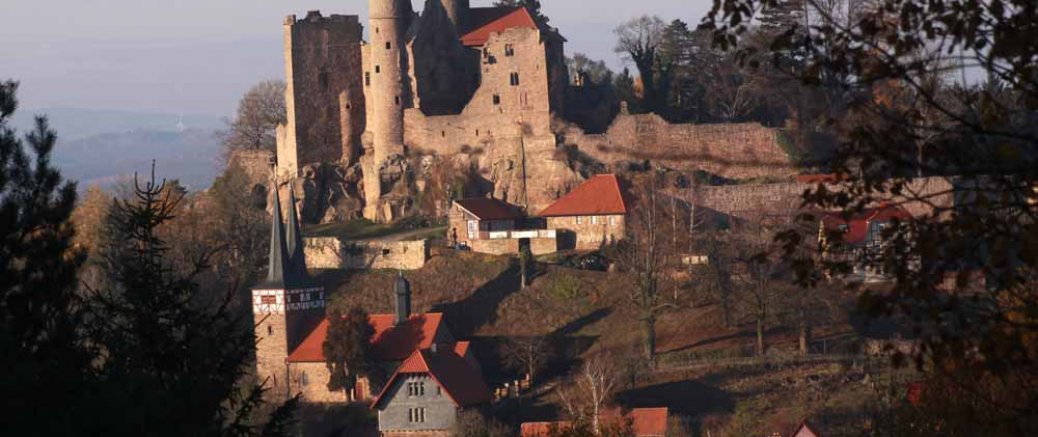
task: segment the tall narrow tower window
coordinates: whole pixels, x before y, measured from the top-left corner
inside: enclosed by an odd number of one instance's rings
[[[513,72],[511,73],[510,74],[510,85],[513,86],[518,86],[520,82],[519,79],[519,73],[517,72]]]
[[[268,335],[273,335],[273,327],[270,325],[267,326]]]
[[[504,49],[504,53],[506,57],[509,57],[514,56],[514,45],[512,44],[506,44]]]
[[[386,42],[386,49],[389,50],[392,48],[391,42]]]
[[[499,105],[501,101],[500,96],[496,94],[494,95],[493,96],[493,104],[495,105]]]
[[[400,104],[400,96],[395,96],[395,104],[399,106]]]
[[[376,74],[380,73],[380,67],[381,66],[377,65],[375,67],[375,72]]]
[[[371,84],[371,76],[370,72],[365,72],[364,74],[365,86],[370,86]]]

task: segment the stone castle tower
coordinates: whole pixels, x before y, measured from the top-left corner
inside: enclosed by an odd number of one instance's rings
[[[260,381],[266,381],[266,386],[276,394],[288,394],[289,380],[286,360],[288,355],[320,321],[324,317],[325,299],[323,287],[315,283],[308,275],[295,203],[294,194],[290,192],[287,225],[282,222],[279,196],[275,189],[268,273],[267,278],[252,289],[252,302],[256,341],[256,371]]]
[[[406,67],[406,51],[404,47],[407,32],[414,13],[409,0],[369,0],[370,21],[369,34],[369,63],[374,67],[369,71],[370,85],[368,89],[371,119],[367,122],[367,131],[364,136],[366,140],[370,140],[370,161],[363,166],[371,171],[365,172],[365,217],[378,217],[379,199],[384,195],[381,185],[380,171],[389,156],[404,154],[404,106],[410,101],[404,82]]]

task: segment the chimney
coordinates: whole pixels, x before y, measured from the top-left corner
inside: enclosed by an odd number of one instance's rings
[[[395,325],[399,326],[407,322],[410,316],[411,306],[411,294],[410,285],[407,279],[403,276],[401,272],[396,280],[394,287],[395,293],[395,310],[396,315],[395,320]]]

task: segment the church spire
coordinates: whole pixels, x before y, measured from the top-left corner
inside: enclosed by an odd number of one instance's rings
[[[287,233],[286,240],[286,246],[288,257],[288,263],[294,277],[301,279],[307,277],[307,270],[301,230],[296,207],[296,199],[294,195],[294,189],[290,183],[289,188],[289,207],[286,228]]]
[[[274,189],[273,198],[273,213],[271,230],[270,249],[267,284],[275,284],[284,285],[285,281],[286,270],[285,266],[289,260],[287,248],[285,242],[284,225],[281,216],[281,209],[278,191],[276,181],[273,185]]]

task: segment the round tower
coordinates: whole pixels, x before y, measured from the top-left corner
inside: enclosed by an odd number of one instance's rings
[[[372,144],[374,156],[373,170],[377,172],[388,155],[403,153],[403,113],[405,98],[403,82],[403,65],[405,34],[413,12],[409,0],[369,0],[370,24],[369,33],[370,43],[372,110],[372,120],[368,120],[368,129],[372,135]]]
[[[441,0],[443,6],[450,20],[454,25],[459,36],[468,30],[468,17],[470,6],[469,0]]]

